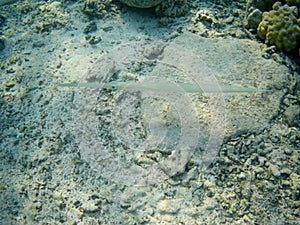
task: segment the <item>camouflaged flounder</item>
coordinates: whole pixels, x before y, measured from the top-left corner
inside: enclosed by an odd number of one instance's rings
[[[128,6],[140,8],[148,8],[153,7],[157,5],[163,1],[161,0],[119,0],[122,2],[128,5]]]

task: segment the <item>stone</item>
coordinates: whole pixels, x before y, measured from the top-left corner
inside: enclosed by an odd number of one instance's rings
[[[284,115],[283,113],[285,119],[289,126],[294,127],[299,127],[300,125],[300,106],[298,105],[291,105],[285,110]]]
[[[254,9],[247,17],[245,23],[244,21],[244,26],[248,29],[257,29],[258,26],[262,19],[262,12],[258,9]]]
[[[94,21],[90,21],[92,22],[87,23],[86,27],[84,28],[83,33],[86,34],[97,30],[97,25]]]
[[[4,50],[5,46],[5,39],[2,37],[0,37],[0,51]]]
[[[1,6],[14,3],[17,1],[15,0],[0,0],[0,6]]]
[[[2,15],[0,15],[0,26],[4,25],[5,21],[5,17]]]
[[[291,170],[287,168],[284,168],[280,170],[280,173],[283,175],[289,175],[293,172]]]
[[[91,213],[99,211],[98,207],[93,203],[95,202],[86,201],[88,202],[83,202],[82,206],[81,207],[82,211],[86,213]]]
[[[157,5],[163,1],[161,0],[121,0],[121,2],[129,6],[139,8],[148,8],[153,7]]]
[[[159,202],[157,207],[159,212],[162,214],[175,214],[180,210],[181,206],[181,202],[175,199],[166,199]]]
[[[251,7],[259,9],[263,11],[268,10],[270,10],[272,6],[276,1],[277,0],[267,0],[263,1],[259,0],[247,0],[247,7],[249,8]]]
[[[277,165],[275,165],[271,164],[269,167],[269,168],[274,176],[276,177],[280,177],[281,174]]]

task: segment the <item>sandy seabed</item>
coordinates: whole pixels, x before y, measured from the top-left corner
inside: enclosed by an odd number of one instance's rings
[[[299,120],[299,96],[297,92],[297,65],[284,54],[275,52],[272,48],[249,37],[242,27],[243,3],[227,4],[216,1],[209,2],[195,1],[184,16],[175,18],[158,16],[151,10],[130,8],[117,2],[107,3],[101,18],[90,16],[83,12],[85,1],[0,1],[1,50],[0,121],[1,130],[0,155],[0,224],[180,224],[297,224],[300,214]],[[143,92],[150,87],[149,81],[155,80],[155,88],[160,81],[195,83],[205,84],[206,79],[215,87],[229,87],[228,93],[186,93],[183,89],[181,95],[159,92]],[[133,90],[119,86],[104,89],[85,87],[61,87],[65,83],[75,82],[108,83],[112,81],[124,82],[133,81],[145,81],[141,87]],[[195,139],[192,118],[199,122],[198,130],[201,135]],[[201,13],[211,20],[199,20]],[[258,91],[250,92],[243,88],[254,88]],[[235,87],[241,88],[239,92],[231,93]]]

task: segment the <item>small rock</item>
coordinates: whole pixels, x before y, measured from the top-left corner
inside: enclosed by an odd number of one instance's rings
[[[294,127],[299,127],[300,125],[300,106],[298,105],[291,105],[286,109],[284,113],[284,117],[289,126]]]
[[[5,17],[2,15],[0,15],[0,26],[2,26],[3,25],[5,21]]]
[[[274,176],[276,177],[280,177],[281,174],[277,165],[272,165],[272,163],[269,167],[269,168]]]
[[[247,6],[250,7],[257,8],[261,10],[262,11],[268,11],[272,9],[272,5],[277,1],[273,0],[267,0],[263,1],[257,0],[247,0],[246,3],[247,1]]]
[[[284,153],[288,155],[290,155],[294,152],[293,151],[292,149],[287,147],[287,148],[284,149]]]
[[[244,25],[247,29],[257,29],[258,26],[262,19],[262,12],[258,9],[253,10],[247,17]]]
[[[299,201],[300,199],[300,190],[298,189],[294,190],[292,192],[292,199],[295,201]]]
[[[45,43],[43,41],[39,41],[39,40],[35,42],[32,44],[33,49],[34,48],[39,48],[45,46]]]
[[[264,170],[262,167],[254,166],[253,168],[253,172],[255,172],[255,174],[261,174],[265,171]]]
[[[180,210],[181,206],[181,202],[175,199],[166,199],[159,202],[157,207],[160,213],[163,214],[175,214]]]
[[[5,41],[4,37],[0,37],[0,51],[2,51],[5,47]]]
[[[300,206],[300,201],[295,201],[294,200],[293,205],[292,207],[297,208],[299,208]]]
[[[98,207],[93,203],[95,202],[93,202],[87,201],[89,202],[84,202],[81,207],[82,211],[86,213],[93,213],[98,211],[99,210]]]
[[[260,185],[259,188],[259,189],[263,190],[272,191],[276,189],[278,187],[271,182],[266,180],[263,180]]]
[[[136,153],[133,159],[134,161],[137,165],[152,165],[154,162],[151,158],[147,157],[147,155],[141,153],[137,153],[137,155]]]
[[[85,34],[92,32],[97,30],[97,26],[95,22],[93,21],[91,22],[89,22],[84,29],[83,32]]]
[[[285,180],[284,179],[281,183],[282,187],[286,188],[290,188],[291,184],[289,181]]]
[[[294,187],[300,186],[300,176],[299,175],[295,173],[291,173],[289,177],[291,181],[292,182]]]
[[[245,172],[241,172],[238,176],[239,179],[244,180],[248,177],[247,176]]]
[[[264,157],[260,156],[258,157],[259,165],[261,166],[265,165],[265,164],[267,161],[268,160]]]
[[[101,37],[91,36],[90,35],[91,38],[89,40],[89,44],[93,45],[98,43],[103,39]]]
[[[296,208],[293,212],[294,215],[299,216],[300,216],[300,208]]]
[[[204,206],[206,210],[213,210],[217,208],[218,206],[218,202],[213,198],[206,198],[208,199],[204,199],[203,202],[203,206]]]
[[[258,153],[260,156],[264,156],[271,152],[273,149],[273,145],[269,143],[263,143],[263,144],[259,146]]]
[[[35,207],[39,212],[42,208],[43,204],[40,202],[37,202],[35,203]]]
[[[234,21],[234,17],[232,16],[230,16],[224,19],[223,20],[222,22],[227,23],[232,23]]]
[[[283,175],[290,175],[292,171],[291,170],[287,168],[284,168],[280,170],[280,173]]]
[[[102,29],[102,30],[106,32],[110,31],[114,29],[113,26],[104,26],[100,28]]]
[[[85,3],[83,8],[83,12],[88,15],[88,16],[93,17],[101,18],[109,14],[109,11],[112,11],[112,7],[111,0],[100,0],[102,1],[94,0],[88,0],[90,1],[85,1]]]

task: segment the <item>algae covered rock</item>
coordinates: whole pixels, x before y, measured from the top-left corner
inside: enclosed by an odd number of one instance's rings
[[[88,0],[84,2],[83,12],[86,14],[92,17],[94,17],[101,18],[106,16],[111,13],[112,9],[112,0]]]
[[[273,6],[273,10],[268,12],[264,12],[263,15],[262,20],[258,27],[257,32],[259,37],[266,40],[266,43],[272,44],[277,46],[277,48],[281,50],[286,52],[290,52],[298,47],[298,41],[300,38],[300,19],[298,19],[298,12],[296,7],[290,7],[287,5],[282,6],[280,2],[276,2]]]
[[[16,2],[16,0],[0,0],[0,6],[8,4],[11,4]]]
[[[122,2],[128,5],[128,6],[140,8],[148,8],[153,7],[157,5],[163,1],[161,0],[121,0],[121,2]]]
[[[5,47],[5,38],[0,36],[0,51],[2,51]]]
[[[249,9],[252,8],[261,10],[262,11],[266,11],[271,9],[273,4],[277,1],[275,0],[263,0],[265,1],[257,0],[247,0],[247,6],[245,6]]]
[[[184,15],[188,10],[188,4],[187,0],[163,0],[156,8],[155,10],[158,15],[164,16],[175,17]]]
[[[300,106],[298,105],[290,105],[285,111],[283,115],[289,126],[294,127],[300,127]]]
[[[262,17],[262,12],[258,9],[254,9],[253,11],[248,14],[250,15],[247,15],[243,23],[244,25],[247,29],[251,29],[256,30],[259,25],[260,21],[261,23]]]
[[[289,5],[293,5],[300,6],[300,0],[286,0],[286,1]]]
[[[181,16],[187,12],[188,6],[187,0],[119,0],[123,3],[131,7],[142,8],[146,8],[155,7],[155,11],[157,15],[163,16],[167,16],[172,17]]]

